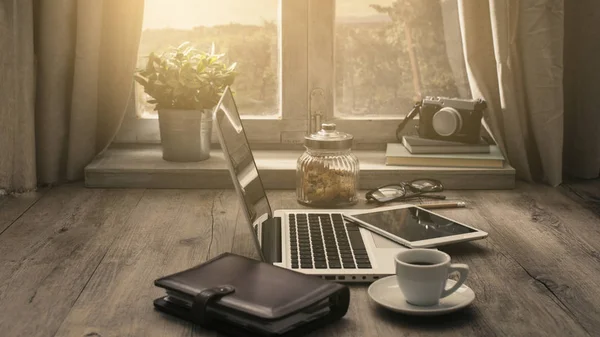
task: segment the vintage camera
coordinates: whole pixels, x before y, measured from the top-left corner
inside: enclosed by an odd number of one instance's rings
[[[419,115],[418,133],[420,137],[426,138],[469,143],[476,143],[480,141],[480,137],[481,121],[486,104],[482,99],[472,100],[440,97],[427,97],[422,100]]]
[[[418,133],[421,138],[425,138],[466,143],[478,143],[480,139],[481,122],[483,115],[483,111],[487,106],[485,101],[481,99],[464,99],[440,97],[426,97],[421,102],[417,102],[414,108],[400,125],[397,131],[397,137],[401,130],[409,120],[419,114]]]

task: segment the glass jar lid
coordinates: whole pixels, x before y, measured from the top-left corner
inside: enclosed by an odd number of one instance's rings
[[[352,145],[353,135],[337,131],[336,130],[336,125],[332,123],[323,123],[321,130],[308,136],[305,136],[305,146],[312,149],[320,149],[341,150],[350,149]]]

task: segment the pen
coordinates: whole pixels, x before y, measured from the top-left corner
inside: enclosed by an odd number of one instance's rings
[[[425,209],[429,209],[450,208],[462,208],[466,207],[466,203],[463,201],[458,201],[456,202],[447,202],[433,203],[429,203],[417,205],[418,206]]]

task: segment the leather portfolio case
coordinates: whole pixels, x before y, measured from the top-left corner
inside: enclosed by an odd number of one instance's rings
[[[230,253],[224,253],[202,264],[184,271],[157,279],[154,285],[166,289],[166,295],[154,300],[154,306],[158,310],[198,324],[204,327],[233,336],[301,336],[308,332],[337,320],[345,315],[348,308],[350,295],[347,286],[271,265],[267,263]]]

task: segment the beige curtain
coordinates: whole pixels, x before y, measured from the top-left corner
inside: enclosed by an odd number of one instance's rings
[[[33,45],[33,7],[31,1],[19,0],[0,0],[0,190],[10,190],[32,189],[36,187],[35,176],[35,138],[34,134],[35,88],[35,79]]]
[[[564,17],[563,0],[458,0],[463,45],[470,87],[474,97],[483,97],[488,103],[488,115],[486,121],[504,152],[520,178],[528,180],[540,179],[552,185],[560,185],[562,176],[563,126],[563,29]]]
[[[0,0],[0,44],[0,77],[9,79],[0,85],[14,88],[0,91],[0,120],[2,127],[0,138],[0,188],[11,190],[26,190],[35,188],[37,183],[49,184],[82,178],[84,167],[112,141],[124,116],[132,86],[132,75],[135,67],[143,16],[144,0],[36,0]]]

